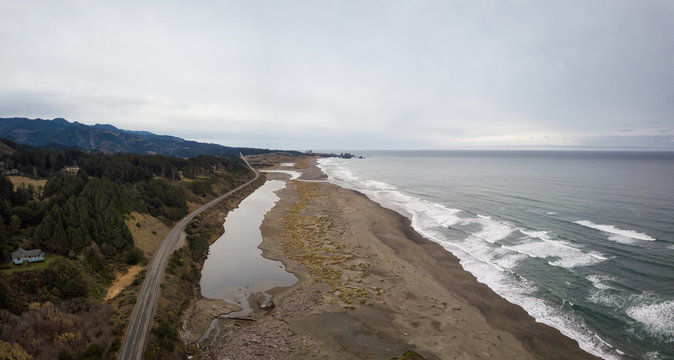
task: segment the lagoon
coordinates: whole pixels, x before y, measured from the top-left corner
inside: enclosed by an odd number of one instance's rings
[[[238,207],[230,212],[224,222],[225,233],[210,246],[208,256],[204,264],[200,283],[202,295],[207,298],[220,299],[240,305],[243,310],[229,316],[246,316],[252,311],[249,302],[250,296],[262,294],[269,301],[268,290],[277,287],[291,286],[298,280],[293,274],[286,272],[282,263],[264,258],[258,246],[262,241],[260,227],[266,213],[271,210],[279,199],[274,193],[286,186],[284,181],[273,180],[268,181],[240,203]]]

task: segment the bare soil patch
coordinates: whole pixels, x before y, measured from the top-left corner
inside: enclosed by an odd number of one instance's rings
[[[123,290],[127,287],[132,284],[135,278],[145,266],[139,265],[134,265],[127,270],[124,274],[116,274],[116,278],[108,289],[107,293],[104,299],[105,303],[106,302],[116,297]]]

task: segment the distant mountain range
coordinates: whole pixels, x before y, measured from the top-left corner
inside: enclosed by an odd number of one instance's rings
[[[124,130],[108,124],[98,124],[91,126],[58,118],[51,120],[19,118],[0,118],[0,137],[8,139],[21,144],[37,147],[64,147],[77,148],[92,152],[117,153],[160,154],[179,157],[191,157],[204,154],[238,157],[239,153],[248,154],[257,154],[271,152],[266,149],[232,147],[186,140],[175,136],[159,135],[145,131],[136,131]]]

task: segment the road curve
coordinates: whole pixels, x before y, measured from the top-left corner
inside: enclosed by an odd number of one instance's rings
[[[204,205],[178,222],[164,239],[149,265],[136,303],[122,344],[119,353],[119,359],[128,360],[136,360],[142,358],[147,336],[152,323],[154,313],[160,290],[160,286],[169,257],[175,249],[186,225],[195,217],[205,210],[257,180],[260,174],[250,166],[246,159],[241,156],[242,159],[255,174],[253,179]]]

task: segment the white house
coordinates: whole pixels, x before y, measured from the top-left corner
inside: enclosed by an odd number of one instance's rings
[[[41,249],[27,250],[20,248],[16,251],[11,253],[11,257],[13,262],[17,265],[21,264],[26,261],[30,262],[34,262],[43,261],[45,256]]]

